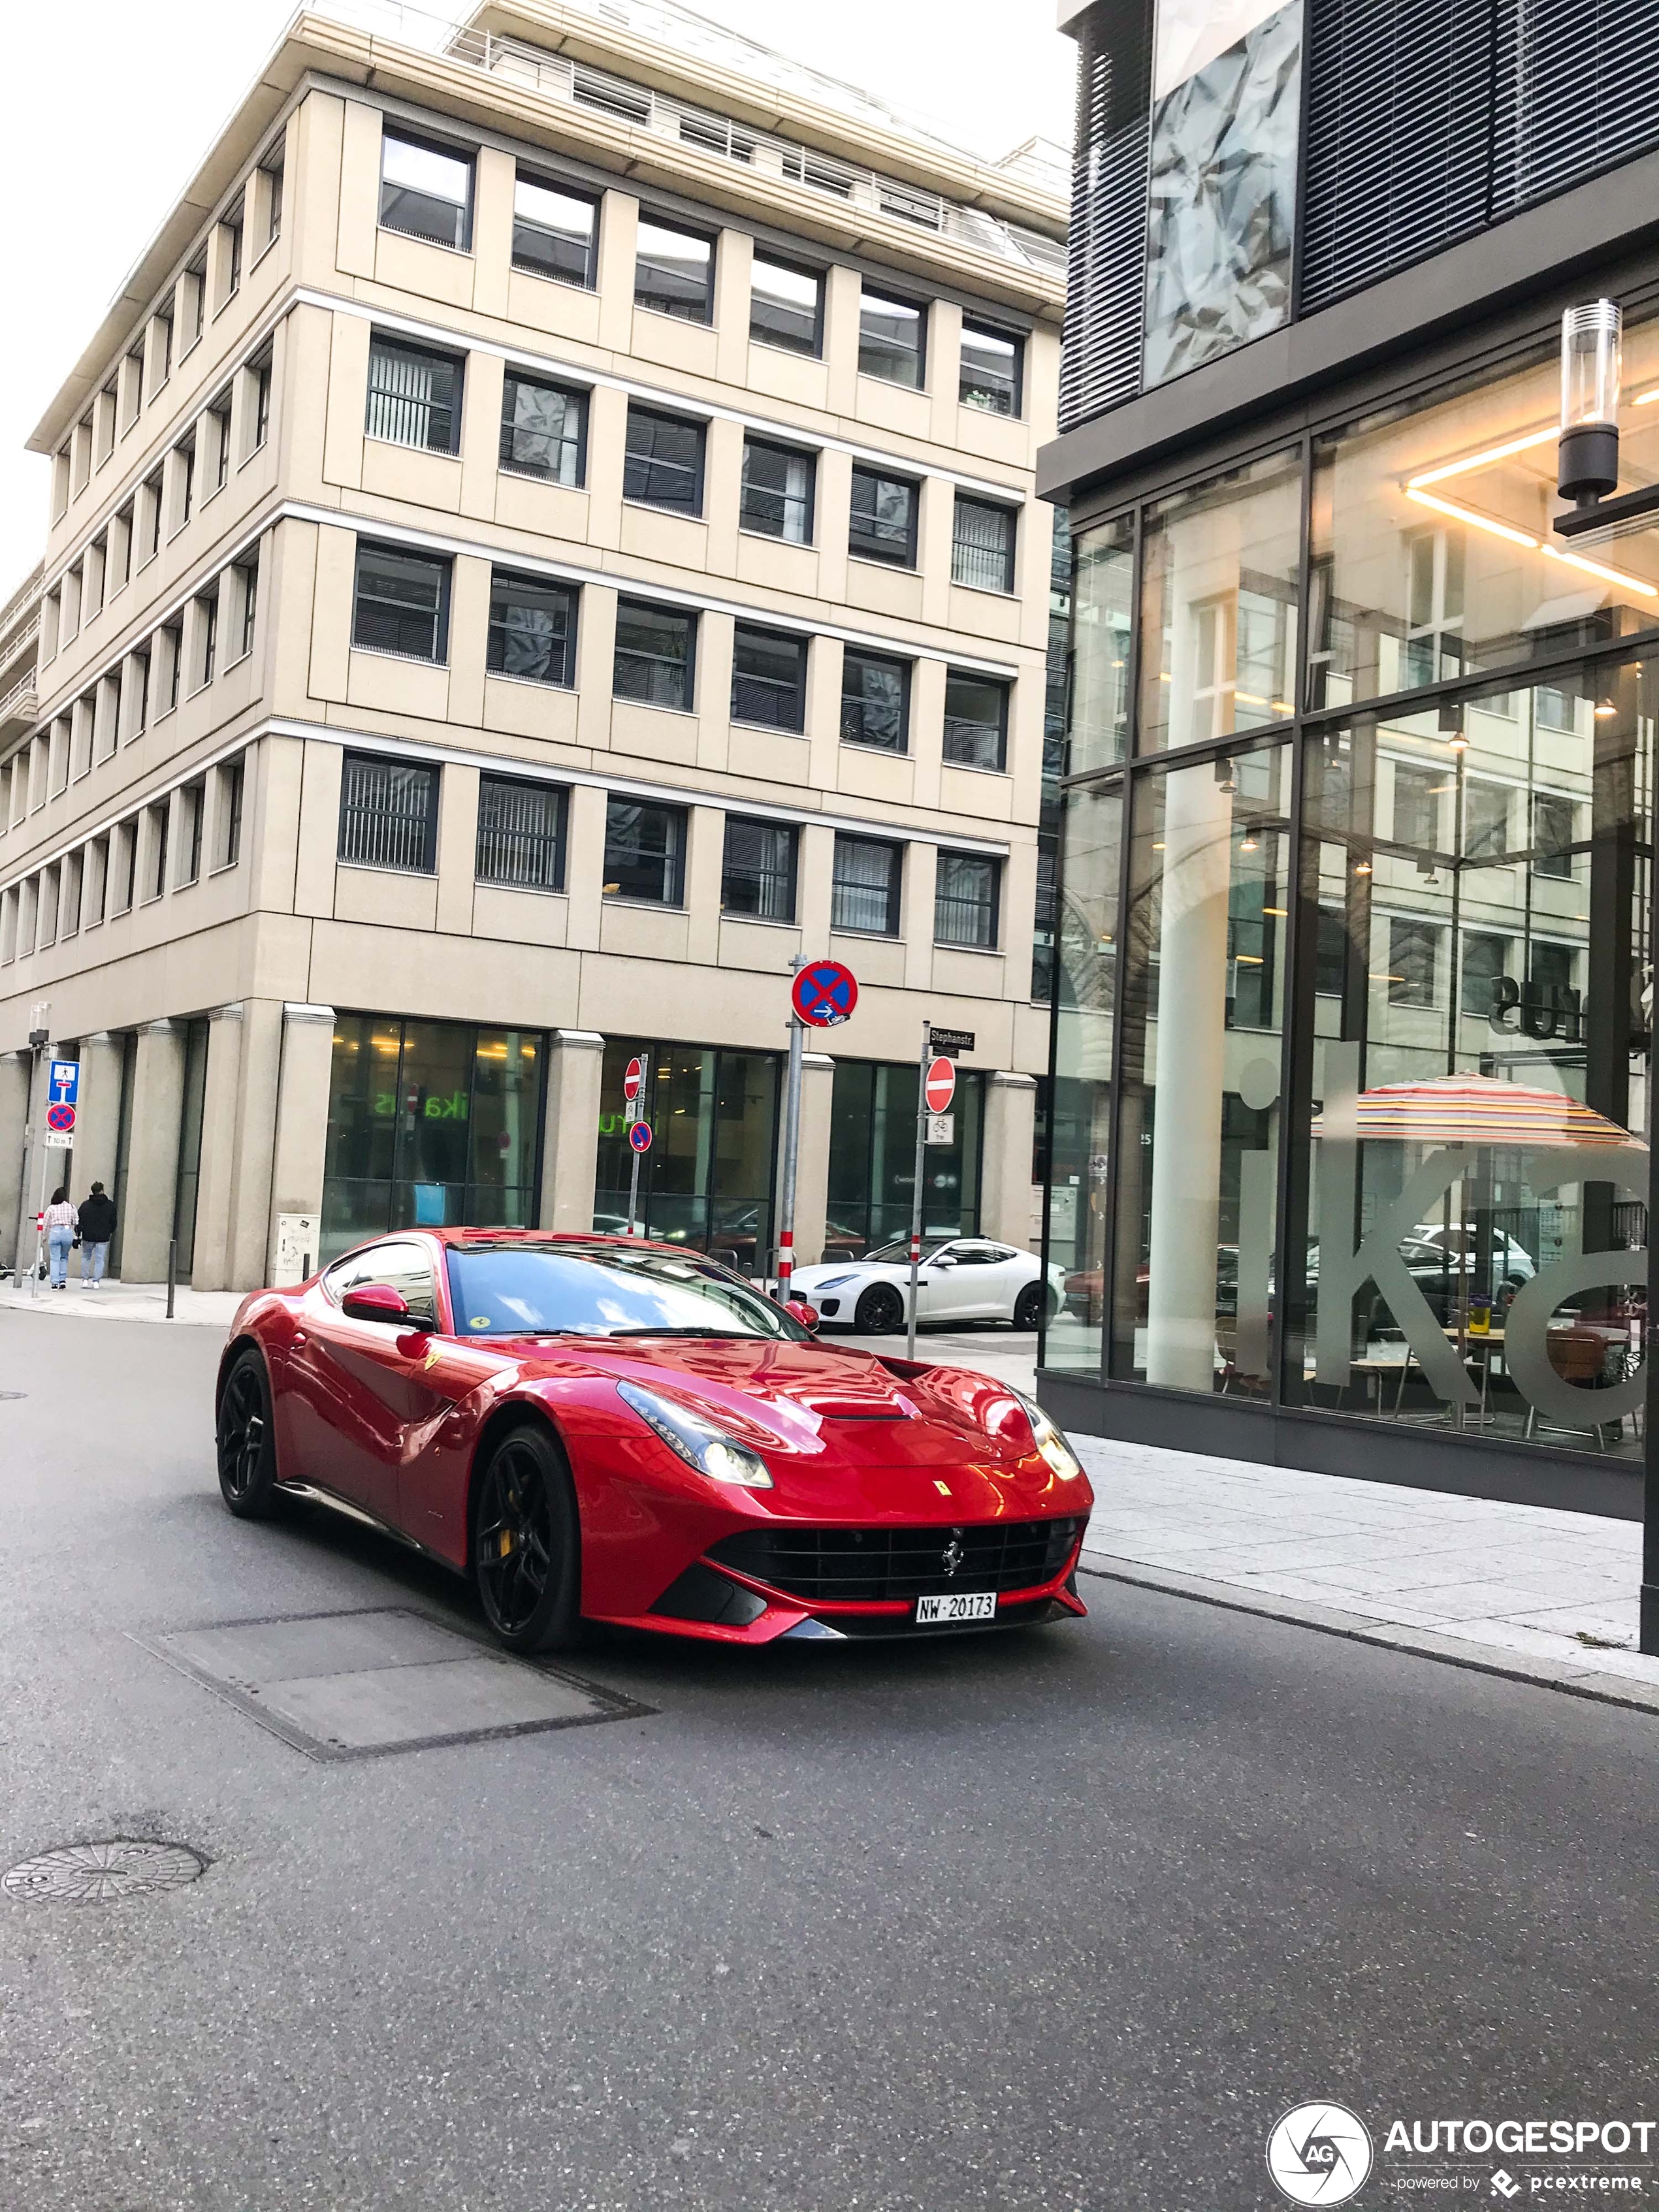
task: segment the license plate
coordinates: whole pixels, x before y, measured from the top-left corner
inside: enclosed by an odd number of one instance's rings
[[[969,1621],[994,1620],[998,1601],[994,1593],[958,1593],[941,1595],[921,1596],[915,1601],[915,1623],[919,1626],[954,1624]]]

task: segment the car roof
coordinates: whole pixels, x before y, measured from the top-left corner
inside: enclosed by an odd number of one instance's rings
[[[598,1231],[563,1231],[505,1227],[483,1228],[443,1226],[427,1231],[449,1249],[459,1250],[524,1249],[555,1249],[563,1246],[610,1246],[665,1252],[681,1256],[694,1248],[662,1241]]]

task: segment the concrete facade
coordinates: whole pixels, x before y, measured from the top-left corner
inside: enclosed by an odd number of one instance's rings
[[[1048,1012],[1030,995],[1052,511],[1034,497],[1035,455],[1054,429],[1064,206],[1051,191],[865,117],[853,118],[540,0],[521,0],[439,57],[305,16],[216,144],[31,441],[57,459],[39,612],[39,699],[0,750],[0,1223],[10,1236],[21,1156],[14,1073],[33,1003],[47,1000],[54,1047],[78,1046],[84,1074],[73,1190],[118,1179],[127,1277],[164,1268],[179,1162],[184,1023],[210,1019],[193,1265],[198,1288],[247,1287],[270,1276],[278,1218],[322,1209],[334,1010],[501,1026],[545,1040],[540,1218],[560,1228],[590,1225],[603,1040],[635,1035],[781,1054],[793,956],[842,957],[861,979],[857,1020],[833,1041],[852,1058],[909,1063],[921,1015],[976,1034],[966,1066],[1017,1079],[988,1088],[981,1231],[1030,1241],[1030,1080],[1047,1066]],[[438,770],[428,864],[372,866],[342,858],[343,763],[355,758]],[[556,890],[479,880],[480,777],[502,773],[566,794],[565,869]],[[447,602],[432,658],[360,645],[358,549],[366,543],[439,565]],[[526,681],[489,667],[492,580],[505,572],[571,592],[576,636],[569,682]],[[381,222],[387,129],[464,161],[471,183],[465,246],[440,244]],[[695,687],[684,709],[612,696],[619,599],[696,616]],[[681,896],[653,906],[605,892],[607,808],[618,798],[678,809],[686,830]],[[502,467],[503,386],[516,373],[580,395],[586,417],[579,483]],[[587,196],[598,209],[592,284],[532,274],[514,251],[516,187],[524,181]],[[747,622],[807,644],[800,732],[733,718],[733,633]],[[731,912],[722,899],[725,823],[732,815],[794,831],[793,921]],[[701,428],[701,512],[675,512],[624,490],[630,409]],[[712,241],[708,322],[635,303],[641,216]],[[368,392],[376,344],[440,356],[459,382],[453,450]],[[874,934],[833,927],[837,836],[884,840],[901,851],[896,928]],[[758,440],[810,458],[810,543],[744,526],[745,445]],[[886,652],[908,668],[904,749],[842,741],[843,657]],[[822,278],[817,355],[750,337],[756,252]],[[915,565],[848,550],[855,469],[915,485]],[[925,310],[925,369],[918,389],[860,370],[866,293]],[[939,943],[937,862],[957,852],[994,862],[994,941]],[[1007,742],[1000,768],[946,757],[946,682],[1006,686]],[[832,1064],[809,1070],[796,1250],[811,1259],[823,1232]],[[962,398],[963,315],[1018,342],[1021,395],[1007,415]],[[963,582],[962,500],[1012,516],[1012,589]],[[568,44],[655,104],[643,122],[574,101],[552,57]],[[790,172],[791,126],[857,180],[843,195]],[[753,134],[716,152],[669,122],[690,111]]]

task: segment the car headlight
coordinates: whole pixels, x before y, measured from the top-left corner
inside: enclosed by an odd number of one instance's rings
[[[708,1479],[757,1489],[774,1487],[772,1475],[758,1455],[696,1414],[629,1382],[618,1381],[617,1392],[657,1435],[689,1465]]]
[[[1082,1475],[1083,1468],[1062,1432],[1036,1401],[1011,1388],[1008,1394],[1018,1401],[1029,1416],[1037,1451],[1055,1474],[1067,1480]]]
[[[810,1286],[812,1291],[836,1289],[855,1279],[852,1273],[842,1273],[817,1280]]]

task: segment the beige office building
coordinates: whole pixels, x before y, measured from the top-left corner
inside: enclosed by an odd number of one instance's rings
[[[655,1139],[642,1182],[647,1226],[762,1266],[773,1240],[790,962],[798,953],[845,960],[862,987],[855,1018],[813,1041],[805,1077],[798,1249],[856,1249],[908,1222],[917,1045],[923,1020],[969,1031],[953,1146],[928,1154],[929,1224],[1030,1241],[1033,1119],[1049,1022],[1031,996],[1053,511],[1033,498],[1033,457],[1053,432],[1063,283],[1061,181],[1035,152],[986,167],[854,94],[653,0],[586,8],[514,0],[456,26],[388,7],[382,27],[299,15],[157,234],[31,441],[55,459],[45,565],[0,620],[0,1262],[32,1249],[45,1113],[37,1032],[82,1069],[74,1147],[43,1162],[117,1194],[120,1271],[212,1287],[256,1285],[390,1226],[451,1220],[615,1226],[627,1204],[621,1073],[641,1053]]]

